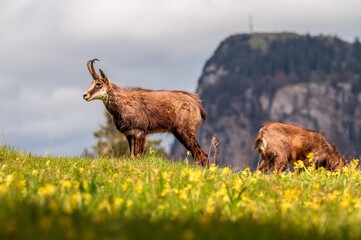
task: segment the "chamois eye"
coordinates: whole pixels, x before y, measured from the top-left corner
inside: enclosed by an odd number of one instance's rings
[[[97,84],[96,82],[96,87],[101,87],[102,85],[102,84],[98,82]]]

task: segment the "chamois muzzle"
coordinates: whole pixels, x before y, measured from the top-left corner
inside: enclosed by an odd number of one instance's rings
[[[87,101],[89,101],[89,100],[91,96],[90,94],[86,93],[84,94],[83,95],[83,99]]]

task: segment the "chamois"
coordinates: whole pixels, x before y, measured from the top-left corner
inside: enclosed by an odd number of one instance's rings
[[[305,166],[309,166],[309,162],[307,159],[307,154],[312,153],[315,155],[313,160],[316,168],[323,167],[326,169],[333,171],[342,168],[346,163],[346,161],[342,155],[337,151],[336,147],[331,145],[322,134],[311,130],[304,129],[295,125],[276,122],[266,122],[260,130],[258,135],[254,143],[254,149],[257,149],[260,153],[262,160],[257,169],[263,172],[267,172],[273,165],[275,171],[281,172],[285,170],[288,163],[293,163],[298,160],[302,160]]]
[[[106,108],[113,117],[113,121],[117,129],[126,136],[129,145],[131,157],[141,157],[144,149],[145,139],[148,134],[159,132],[170,132],[190,151],[196,164],[205,166],[209,165],[208,156],[202,149],[197,140],[197,130],[202,121],[206,119],[206,112],[201,105],[198,95],[184,91],[151,90],[139,88],[123,88],[118,86],[110,81],[103,71],[99,68],[100,76],[95,72],[93,64],[99,59],[94,59],[87,62],[88,69],[93,78],[93,81],[89,89],[84,93],[83,98],[87,101],[96,100],[102,100]]]

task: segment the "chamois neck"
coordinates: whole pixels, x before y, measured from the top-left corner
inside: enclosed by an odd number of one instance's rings
[[[103,101],[104,103],[107,108],[112,108],[112,105],[118,105],[117,103],[117,99],[121,93],[122,92],[122,88],[121,88],[115,84],[111,83],[110,84],[107,93],[107,98]]]

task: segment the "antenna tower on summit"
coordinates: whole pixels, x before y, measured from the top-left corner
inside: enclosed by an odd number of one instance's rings
[[[252,35],[253,32],[253,23],[252,14],[250,14],[249,17],[249,30]]]

